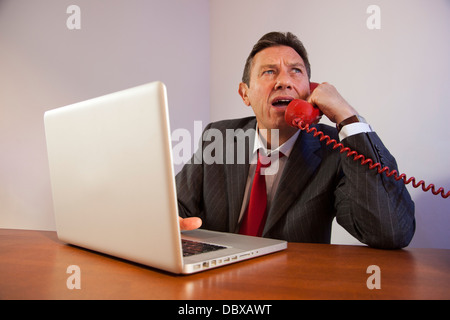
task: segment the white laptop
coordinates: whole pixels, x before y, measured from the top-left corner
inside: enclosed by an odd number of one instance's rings
[[[178,218],[178,208],[173,166],[166,89],[162,82],[154,82],[45,112],[44,119],[50,172],[57,232],[59,239],[65,242],[174,273],[193,273],[285,249],[288,244],[284,241],[203,230],[197,230],[180,233]],[[196,242],[200,241],[208,244],[199,246],[203,253],[183,253],[182,239]]]

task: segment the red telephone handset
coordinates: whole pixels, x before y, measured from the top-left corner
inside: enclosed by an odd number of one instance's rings
[[[367,158],[363,155],[361,155],[333,139],[316,128],[309,125],[319,121],[322,114],[320,110],[316,107],[304,100],[296,99],[290,102],[285,111],[285,120],[290,126],[297,127],[309,133],[313,132],[314,137],[319,136],[320,141],[327,140],[326,143],[328,145],[332,144],[333,149],[340,148],[340,153],[347,152],[347,157],[353,156],[353,160],[356,161],[360,160],[361,165],[369,164],[369,169],[377,169],[378,173],[384,173],[389,177],[393,176],[394,180],[403,180],[405,185],[411,182],[414,188],[422,187],[423,191],[428,191],[431,189],[433,194],[436,195],[440,194],[444,198],[448,198],[450,195],[450,190],[446,194],[442,186],[436,191],[434,184],[426,186],[424,181],[420,180],[417,184],[414,177],[407,179],[406,174],[398,174],[397,170],[390,170],[387,166],[382,167],[380,163],[376,163],[371,159]],[[310,86],[311,93],[319,84],[311,82]]]
[[[319,108],[315,107],[311,104],[304,100],[298,99],[294,99],[296,100],[291,101],[286,110],[285,115],[285,119],[288,124],[292,125],[293,121],[297,119],[302,119],[305,124],[311,124],[316,122],[320,120],[322,113]],[[315,88],[320,84],[312,82],[310,84],[310,88],[311,94]]]

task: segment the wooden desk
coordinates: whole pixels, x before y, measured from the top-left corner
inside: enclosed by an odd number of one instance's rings
[[[411,249],[391,251],[378,250],[360,246],[354,246],[290,243],[285,251],[190,276],[177,276],[119,259],[63,244],[57,238],[55,232],[12,230],[0,229],[0,300],[5,299],[241,299],[450,299],[450,250],[432,249]],[[68,290],[66,283],[68,277],[67,268],[72,264],[81,268],[81,289]],[[370,265],[380,266],[381,289],[368,290],[366,283],[369,275],[365,272]]]

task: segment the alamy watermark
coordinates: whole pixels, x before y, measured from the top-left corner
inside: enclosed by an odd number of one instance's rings
[[[381,289],[381,270],[379,266],[377,265],[371,265],[367,267],[366,272],[368,274],[372,274],[367,278],[366,285],[369,290],[377,289]]]
[[[76,5],[69,5],[66,10],[66,14],[69,14],[66,21],[66,27],[70,30],[81,30],[81,10],[80,6]],[[376,5],[369,5],[366,10],[366,13],[370,15],[366,18],[366,27],[370,30],[377,30],[381,29],[381,10],[380,6]]]
[[[79,290],[81,289],[81,268],[77,265],[69,265],[66,270],[66,273],[71,275],[67,278],[66,283],[67,289],[72,290],[76,289]],[[366,279],[366,285],[369,290],[377,289],[377,290],[381,289],[381,268],[377,265],[369,265],[366,270],[366,273],[371,275]],[[186,304],[186,310],[179,310],[179,314],[193,314],[193,312],[188,310]],[[230,311],[230,309],[227,309],[227,315]]]
[[[366,14],[370,14],[366,21],[366,25],[369,30],[377,30],[381,29],[381,8],[377,5],[369,5],[366,10]]]
[[[77,289],[81,289],[81,270],[79,266],[77,265],[69,265],[66,270],[66,273],[71,274],[67,279],[66,281],[66,285],[69,290]]]
[[[256,164],[257,158],[253,155],[254,140],[261,136],[265,137],[269,132],[271,137],[271,150],[276,150],[279,146],[279,129],[274,129],[270,130],[260,129],[259,132],[254,127],[246,130],[240,129],[231,129],[221,130],[214,128],[206,129],[203,133],[201,121],[194,121],[194,131],[193,136],[189,130],[181,128],[175,130],[171,133],[173,161],[174,165],[189,164],[204,164],[208,165],[217,164]],[[279,156],[279,152],[275,152],[269,157],[261,157],[261,164],[270,166],[261,168],[261,174],[266,175],[276,174],[279,166],[278,160]],[[199,141],[201,145],[193,156],[192,145]],[[267,142],[261,139],[261,143],[267,151]]]
[[[66,23],[66,27],[70,30],[80,30],[81,28],[81,10],[79,6],[75,5],[71,5],[67,7],[66,13],[71,15],[67,18]]]

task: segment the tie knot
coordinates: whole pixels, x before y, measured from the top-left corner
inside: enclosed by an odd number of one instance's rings
[[[269,155],[265,155],[258,151],[258,155],[257,170],[258,170],[261,168],[266,168],[270,166],[272,161],[283,157],[284,156],[283,153],[279,152],[273,153]]]

